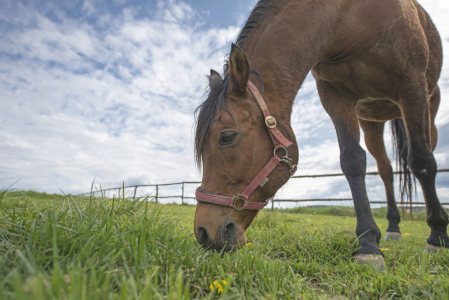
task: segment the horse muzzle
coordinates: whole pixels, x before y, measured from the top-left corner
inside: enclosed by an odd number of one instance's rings
[[[232,220],[226,220],[217,228],[215,236],[211,235],[205,227],[198,226],[196,234],[198,242],[202,245],[204,249],[209,250],[215,250],[219,252],[223,251],[227,252],[238,249],[246,245],[246,237],[244,231],[239,231],[237,225]]]

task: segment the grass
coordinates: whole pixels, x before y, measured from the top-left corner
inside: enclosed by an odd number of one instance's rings
[[[327,207],[321,207],[317,208],[309,207],[299,207],[288,209],[283,209],[279,211],[287,213],[312,214],[340,216],[355,217],[355,212],[353,207],[339,206],[329,206]],[[381,208],[372,210],[373,216],[380,219],[386,218],[387,212],[387,207],[383,207]],[[419,210],[412,213],[413,220],[420,221],[426,221],[426,213],[424,209]],[[411,219],[409,212],[404,210],[404,212],[401,211],[401,207],[399,210],[404,219]],[[449,208],[444,210],[449,213]]]
[[[396,298],[419,299],[449,299],[449,254],[429,255],[424,250],[429,230],[425,222],[405,220],[401,224],[403,239],[399,241],[381,241],[381,248],[385,251],[387,271],[383,273],[370,266],[361,266],[351,261],[351,252],[358,247],[354,232],[356,220],[351,214],[328,215],[325,208],[262,211],[247,231],[249,245],[240,251],[225,254],[205,252],[198,244],[193,234],[194,206],[164,205],[149,203],[151,199],[111,199],[99,197],[76,197],[23,191],[0,193],[0,299],[188,299],[192,298],[255,299],[327,299],[385,299]],[[382,215],[375,218],[383,233],[389,223]],[[344,212],[346,208],[333,208]]]

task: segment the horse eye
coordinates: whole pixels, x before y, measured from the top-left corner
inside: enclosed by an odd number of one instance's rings
[[[225,132],[221,134],[220,141],[219,140],[220,145],[228,145],[234,142],[238,134],[239,133],[233,132]]]

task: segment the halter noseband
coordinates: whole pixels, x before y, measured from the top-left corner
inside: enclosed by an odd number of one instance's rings
[[[264,202],[252,202],[248,201],[249,196],[251,195],[258,186],[263,187],[268,181],[268,175],[282,162],[288,165],[290,169],[290,175],[292,175],[296,172],[297,168],[296,166],[288,156],[287,148],[293,144],[278,130],[276,120],[270,113],[264,100],[256,86],[250,81],[248,81],[248,87],[254,96],[264,116],[266,125],[274,146],[274,150],[273,157],[245,189],[242,193],[237,196],[231,197],[224,196],[207,192],[201,188],[197,188],[195,195],[198,202],[205,203],[214,204],[233,207],[237,210],[249,209],[250,210],[259,210],[264,208],[268,203],[269,199]],[[282,148],[285,152],[285,156],[280,158],[276,155],[276,151]],[[236,207],[240,200],[242,203],[241,207]],[[270,199],[275,196],[273,195]]]

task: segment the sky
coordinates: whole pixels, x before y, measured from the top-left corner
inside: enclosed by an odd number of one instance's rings
[[[80,193],[89,191],[93,181],[103,188],[125,185],[148,184],[201,180],[201,173],[195,166],[193,154],[194,111],[204,98],[207,82],[206,76],[211,68],[221,71],[224,59],[256,1],[252,0],[229,1],[201,0],[180,1],[176,0],[158,1],[36,0],[32,1],[2,0],[0,4],[0,188],[4,188],[15,182],[14,188],[51,192]],[[340,173],[339,152],[334,126],[320,103],[313,78],[309,75],[298,94],[293,109],[292,125],[298,141],[300,160],[297,175],[332,173]],[[344,178],[306,180],[294,179],[278,192],[278,198],[346,198],[351,196]],[[435,154],[439,168],[449,168],[449,63],[445,59],[439,83],[442,89],[442,99],[436,123],[439,131],[439,141]],[[445,57],[449,57],[449,1],[427,0],[420,2],[432,17],[442,37]],[[379,177],[366,177],[370,200],[385,200],[384,191]],[[441,200],[449,201],[449,175],[439,174],[438,179],[438,190]],[[375,160],[368,154],[368,171],[376,171]],[[386,129],[385,138],[391,159],[390,133]],[[188,186],[185,195],[192,195],[195,187]],[[179,194],[179,187],[165,192]],[[142,189],[139,193],[152,191]]]

